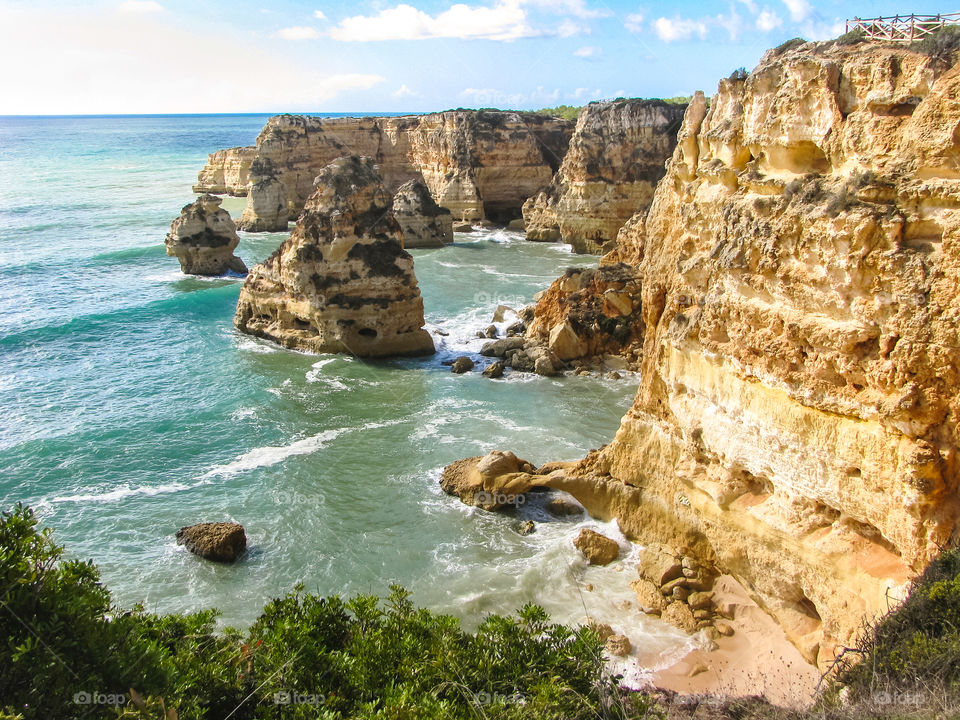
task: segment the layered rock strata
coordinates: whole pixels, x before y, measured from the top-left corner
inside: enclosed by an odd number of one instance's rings
[[[440,247],[453,241],[452,213],[436,204],[425,184],[418,180],[411,180],[401,186],[397,191],[393,200],[393,212],[402,230],[404,248],[423,248]]]
[[[459,110],[419,116],[346,118],[323,118],[283,115],[271,118],[258,137],[252,159],[247,147],[215,153],[198,178],[198,188],[211,191],[236,187],[227,168],[241,165],[250,159],[248,181],[252,187],[270,177],[281,183],[290,218],[295,218],[313,191],[313,181],[319,170],[342,155],[357,154],[375,159],[389,192],[395,192],[405,181],[423,179],[435,201],[462,221],[490,220],[505,223],[520,216],[523,202],[550,182],[566,151],[573,128],[570,121],[527,113]],[[245,223],[254,228],[261,213],[251,193]],[[263,225],[277,227],[268,217]]]
[[[197,184],[192,188],[195,193],[227,194],[241,197],[247,195],[251,165],[256,157],[256,147],[247,146],[219,150],[209,155],[207,164],[199,174]]]
[[[278,342],[286,347],[318,352],[343,352],[363,357],[395,355],[421,355],[435,352],[431,337],[424,329],[423,305],[413,268],[413,259],[402,247],[400,229],[392,214],[392,201],[371,159],[355,157],[341,158],[320,171],[313,195],[309,198],[292,234],[267,261],[254,267],[242,288],[234,322],[241,331]]]
[[[646,219],[621,232],[612,260],[637,262],[644,333],[640,389],[613,442],[580,462],[544,475],[510,477],[512,489],[534,482],[568,490],[597,518],[617,518],[626,536],[661,547],[673,557],[691,557],[708,575],[731,574],[775,617],[804,656],[826,667],[837,644],[850,644],[862,621],[884,611],[939,548],[958,541],[958,457],[960,393],[960,68],[901,47],[793,43],[767,53],[749,77],[722,81],[709,107],[699,95],[687,110],[679,141]]]
[[[676,137],[686,106],[655,100],[620,100],[612,102],[591,103],[580,112],[568,151],[550,185],[524,203],[523,214],[528,239],[539,241],[560,241],[571,244],[575,252],[600,254],[612,248],[619,230],[630,217],[650,207],[657,182],[665,175],[664,166],[676,146]]]
[[[235,225],[227,211],[221,208],[221,198],[207,194],[182,208],[181,213],[171,224],[170,230],[165,239],[166,255],[178,257],[183,273],[199,275],[221,275],[229,271],[246,275],[247,269],[243,261],[233,253],[240,241]]]

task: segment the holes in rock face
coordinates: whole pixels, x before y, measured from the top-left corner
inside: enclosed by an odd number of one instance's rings
[[[373,339],[377,337],[377,331],[369,328],[363,328],[358,331],[358,334],[361,336],[369,339]]]
[[[300,318],[293,318],[292,322],[294,329],[304,331],[311,330],[311,322],[307,321]]]

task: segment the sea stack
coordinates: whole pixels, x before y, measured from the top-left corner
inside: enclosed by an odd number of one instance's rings
[[[320,171],[311,194],[292,234],[266,262],[255,266],[242,287],[234,323],[240,331],[278,342],[286,347],[321,353],[334,352],[366,357],[432,354],[435,350],[430,334],[424,330],[423,304],[414,272],[412,257],[402,248],[400,228],[392,213],[392,201],[371,159],[354,156],[338,159]]]
[[[419,180],[410,180],[398,189],[393,201],[393,211],[403,233],[403,243],[405,248],[435,248],[453,242],[453,232],[452,215],[449,210],[441,207],[435,202],[425,184]]]
[[[180,215],[171,224],[170,233],[165,237],[166,255],[177,256],[184,274],[216,276],[231,271],[246,275],[247,269],[242,260],[233,253],[240,240],[236,232],[236,227],[228,212],[220,207],[222,199],[210,194],[205,194],[192,203],[183,207]]]

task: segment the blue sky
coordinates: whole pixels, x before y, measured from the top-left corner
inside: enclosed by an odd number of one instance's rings
[[[616,97],[662,97],[714,91],[718,80],[739,66],[753,67],[766,49],[795,36],[821,40],[841,33],[844,18],[890,15],[898,12],[943,13],[960,10],[960,0],[954,3],[840,2],[833,0],[739,0],[656,2],[637,0],[362,0],[358,2],[283,0],[90,0],[79,2],[0,0],[0,59],[3,69],[0,114],[94,114],[98,113],[431,111],[457,107],[536,108]]]

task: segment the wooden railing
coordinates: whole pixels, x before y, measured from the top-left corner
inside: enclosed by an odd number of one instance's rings
[[[930,35],[948,25],[955,25],[960,24],[960,13],[932,15],[909,15],[866,19],[856,18],[846,21],[846,31],[862,30],[867,38],[895,42],[912,42]]]

